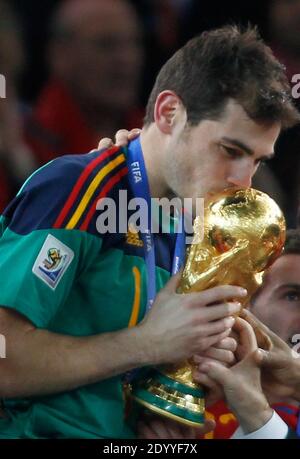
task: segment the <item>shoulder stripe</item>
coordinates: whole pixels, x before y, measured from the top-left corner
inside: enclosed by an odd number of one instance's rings
[[[99,194],[95,199],[93,202],[92,206],[90,207],[89,211],[80,227],[81,230],[87,230],[89,224],[92,218],[96,211],[96,206],[99,199],[104,198],[108,193],[122,178],[124,176],[128,173],[128,169],[127,166],[126,166],[113,176],[110,179],[103,188]]]
[[[61,228],[63,223],[66,218],[68,213],[72,207],[76,200],[89,176],[96,167],[103,161],[111,156],[119,150],[119,147],[114,147],[108,150],[107,150],[101,154],[90,163],[83,171],[75,185],[64,206],[54,224],[53,228]]]
[[[141,274],[139,270],[135,265],[132,269],[133,274],[134,278],[135,288],[134,299],[131,316],[128,325],[128,329],[137,325],[140,308],[141,288]]]
[[[122,153],[112,160],[104,167],[99,171],[90,184],[72,216],[64,228],[68,229],[74,229],[87,207],[94,194],[98,187],[107,175],[113,171],[118,166],[126,161],[125,155]]]

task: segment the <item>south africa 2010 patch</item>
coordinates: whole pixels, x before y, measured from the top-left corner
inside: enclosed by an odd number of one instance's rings
[[[74,252],[67,246],[52,235],[49,234],[46,239],[38,255],[33,267],[32,272],[43,281],[52,289],[55,290],[60,281],[74,257]]]

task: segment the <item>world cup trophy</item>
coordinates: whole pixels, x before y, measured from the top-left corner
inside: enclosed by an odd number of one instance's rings
[[[194,224],[194,236],[192,244],[188,250],[185,265],[177,292],[183,294],[202,291],[206,289],[225,284],[241,286],[247,290],[248,294],[243,300],[239,299],[243,307],[261,284],[264,270],[272,264],[282,251],[285,240],[285,219],[278,205],[267,194],[251,188],[245,189],[237,189],[231,188],[214,195],[207,200],[204,210],[204,218],[196,217]],[[131,395],[135,401],[154,412],[185,424],[198,427],[204,423],[205,400],[203,388],[193,380],[192,374],[194,367],[191,359],[177,364],[156,367],[149,370],[144,377],[140,378],[133,383]]]

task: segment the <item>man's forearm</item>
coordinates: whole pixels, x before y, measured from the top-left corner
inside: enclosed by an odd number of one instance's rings
[[[265,425],[270,419],[272,417],[273,411],[268,405],[263,409],[258,409],[253,412],[250,408],[245,410],[238,413],[235,413],[240,425],[242,428],[244,433],[247,434],[255,431],[259,429]]]
[[[122,330],[118,332],[101,334],[88,337],[74,337],[52,333],[45,330],[36,329],[25,333],[14,342],[10,337],[7,343],[7,358],[0,360],[0,396],[7,398],[23,397],[55,393],[72,390],[84,385],[91,384],[124,372],[136,367],[148,364],[147,357],[143,349],[140,335],[137,328]]]

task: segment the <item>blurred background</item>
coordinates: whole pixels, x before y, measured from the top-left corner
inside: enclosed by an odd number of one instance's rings
[[[141,127],[145,104],[157,73],[161,66],[186,40],[203,31],[229,23],[257,25],[262,36],[271,47],[278,58],[286,67],[289,81],[300,72],[300,0],[245,0],[241,2],[226,0],[219,2],[210,0],[0,0],[0,73],[6,77],[6,99],[0,99],[0,212],[4,208],[26,178],[35,168],[62,154],[86,152],[95,147],[101,137],[113,136],[119,128]],[[277,156],[260,170],[253,186],[267,192],[280,204],[285,213],[289,227],[295,227],[298,222],[300,162],[300,126],[282,134],[277,144]],[[294,103],[300,107],[300,86],[297,91],[294,81]]]

